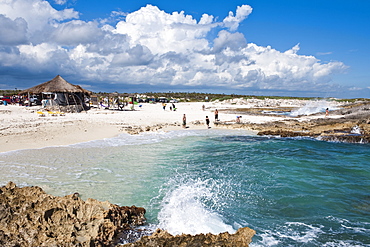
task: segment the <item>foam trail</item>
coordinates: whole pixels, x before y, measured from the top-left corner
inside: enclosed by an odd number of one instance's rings
[[[158,215],[159,222],[159,227],[166,230],[171,234],[175,235],[183,233],[188,234],[210,233],[217,234],[222,232],[226,232],[234,233],[235,231],[231,226],[224,223],[221,216],[217,213],[206,207],[204,202],[215,199],[215,195],[207,185],[206,182],[198,181],[194,181],[180,186],[166,194],[162,202],[162,208]]]

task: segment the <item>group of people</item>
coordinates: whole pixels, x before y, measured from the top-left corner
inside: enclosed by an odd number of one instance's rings
[[[171,112],[173,110],[174,111],[178,110],[177,109],[174,103],[171,103],[170,108],[169,106],[170,110]],[[163,110],[165,110],[167,105],[166,103],[162,103]]]
[[[186,114],[183,114],[182,123],[182,127],[185,128],[186,128]],[[210,129],[210,120],[208,116],[206,116],[206,120],[205,121],[208,129],[209,127]],[[218,114],[218,110],[216,109],[214,113],[215,115],[215,121],[219,121]],[[202,108],[203,108],[204,111],[204,104]],[[163,109],[165,110],[165,106]]]
[[[218,111],[216,108],[214,113],[215,117],[215,121],[219,121],[218,115]],[[205,121],[208,128],[210,128],[209,123],[210,125],[210,121],[208,116],[206,116],[206,120]]]

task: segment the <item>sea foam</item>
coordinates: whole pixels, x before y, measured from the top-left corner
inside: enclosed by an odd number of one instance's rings
[[[175,235],[183,233],[189,234],[210,233],[217,234],[223,232],[235,233],[235,231],[232,226],[225,223],[224,222],[221,215],[210,208],[213,206],[208,204],[218,204],[217,196],[210,186],[213,182],[198,180],[189,180],[189,181],[176,187],[176,188],[168,191],[165,195],[161,204],[161,209],[158,215],[159,225],[160,228],[165,229],[172,234]]]
[[[326,101],[322,100],[319,100],[315,101],[311,101],[302,107],[296,110],[291,112],[290,116],[297,117],[295,116],[305,115],[309,115],[321,112],[325,112],[326,108],[329,108],[329,110],[337,110],[338,108],[337,106],[333,106],[331,102]]]

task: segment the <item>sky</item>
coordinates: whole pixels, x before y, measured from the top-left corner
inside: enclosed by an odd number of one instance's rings
[[[195,92],[256,95],[354,98],[363,97],[370,98],[370,1],[366,0],[282,0],[278,1],[264,0],[195,1],[143,0],[128,1],[118,0],[0,0],[0,89],[25,89],[50,80],[59,74],[69,82],[83,87],[94,92],[142,93],[147,92]]]

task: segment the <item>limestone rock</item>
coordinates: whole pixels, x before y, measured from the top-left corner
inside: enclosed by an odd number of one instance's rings
[[[255,231],[247,227],[238,229],[235,234],[230,234],[226,232],[215,235],[210,233],[206,234],[191,235],[187,234],[178,235],[174,236],[165,231],[159,229],[154,233],[150,236],[145,236],[140,239],[134,243],[126,244],[122,246],[129,247],[155,247],[159,246],[164,247],[214,247],[218,246],[227,247],[246,247],[250,244],[255,233]]]
[[[282,120],[278,121],[256,124],[258,123],[249,123],[247,122],[239,124],[232,122],[216,122],[215,125],[226,128],[242,128],[257,131],[260,136],[268,135],[286,137],[308,136],[311,137],[326,141],[357,143],[370,143],[370,102],[364,102],[360,104],[349,105],[344,109],[334,111],[329,114],[337,114],[343,116],[339,118],[320,118],[303,121],[299,121],[295,119],[286,119],[282,116]],[[357,126],[361,131],[361,133],[353,134],[352,129]]]
[[[0,246],[111,246],[118,232],[145,223],[145,209],[138,207],[122,207],[112,204],[107,201],[103,202],[92,199],[88,199],[84,201],[80,199],[77,193],[63,197],[58,197],[47,194],[39,187],[26,187],[20,188],[10,181],[7,185],[0,188]]]

